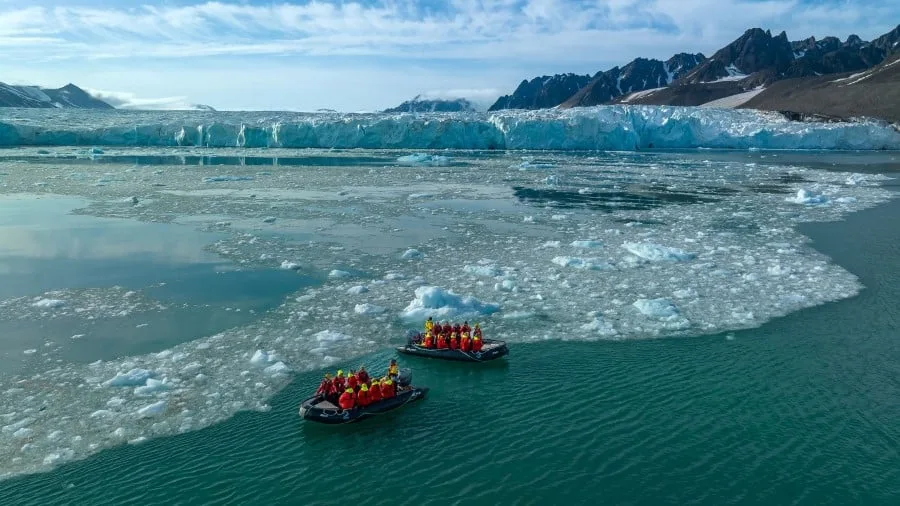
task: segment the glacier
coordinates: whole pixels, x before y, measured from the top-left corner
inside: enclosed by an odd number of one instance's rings
[[[428,113],[374,114],[159,111],[17,110],[0,112],[0,146],[111,146],[289,148],[442,149],[601,150],[622,151],[656,149],[711,148],[722,149],[894,150],[900,149],[900,131],[886,123],[873,120],[839,123],[791,122],[779,113],[750,110],[733,110],[699,107],[613,105],[564,110],[502,111],[491,113]],[[412,154],[408,161],[421,161]]]

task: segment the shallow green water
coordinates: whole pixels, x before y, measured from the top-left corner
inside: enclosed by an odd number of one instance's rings
[[[413,367],[415,382],[433,388],[427,400],[378,419],[336,429],[303,423],[296,415],[297,402],[318,383],[319,373],[302,374],[273,400],[270,413],[245,413],[203,430],[110,450],[50,472],[0,482],[0,505],[86,504],[602,504],[896,504],[900,493],[900,320],[900,227],[896,226],[900,200],[852,215],[844,222],[802,226],[818,248],[861,279],[866,288],[858,297],[794,313],[756,329],[706,337],[644,341],[575,343],[553,342],[512,346],[509,360],[484,367],[401,358],[401,364]],[[382,367],[393,354],[386,350],[342,366],[364,363],[371,369]]]

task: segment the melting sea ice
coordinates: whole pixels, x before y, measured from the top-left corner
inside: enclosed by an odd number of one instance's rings
[[[809,247],[794,227],[799,222],[832,220],[888,200],[890,194],[879,186],[885,176],[809,169],[790,163],[790,154],[717,153],[713,156],[668,154],[443,151],[439,153],[314,151],[303,156],[331,158],[331,164],[277,167],[277,157],[298,157],[297,151],[189,148],[191,156],[271,157],[274,165],[170,165],[172,152],[146,148],[110,148],[102,156],[155,161],[151,164],[81,163],[71,166],[54,155],[68,155],[73,148],[18,149],[2,153],[0,187],[5,194],[34,193],[66,195],[86,200],[75,214],[173,225],[217,234],[206,250],[234,268],[264,270],[311,279],[272,308],[239,325],[147,353],[105,358],[94,362],[36,360],[24,372],[0,377],[0,476],[43,470],[115,445],[194,430],[224,419],[241,410],[267,410],[267,400],[291,379],[290,372],[323,368],[401,342],[408,328],[419,327],[426,316],[481,322],[488,336],[509,341],[631,339],[689,336],[750,327],[799,309],[852,296],[862,288],[855,277]],[[24,315],[37,325],[65,314],[71,319],[111,316],[126,297],[118,287],[102,286],[86,291],[35,293],[0,301],[5,319]],[[166,306],[154,290],[137,288],[128,296],[165,314]],[[78,312],[87,297],[93,310]]]

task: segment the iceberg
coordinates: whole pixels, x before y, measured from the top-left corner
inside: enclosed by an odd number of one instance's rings
[[[415,114],[368,113],[338,114],[214,112],[136,111],[127,115],[103,115],[90,111],[67,111],[64,120],[55,111],[24,114],[0,113],[0,146],[190,146],[194,147],[368,149],[627,150],[697,148],[744,149],[892,150],[900,150],[900,132],[883,122],[872,120],[837,123],[792,122],[778,113],[743,109],[662,106],[610,105],[562,110],[502,111],[483,113]],[[400,164],[446,165],[449,158],[419,152],[397,158]],[[237,176],[211,176],[205,182],[247,181],[253,178]]]
[[[415,297],[404,310],[402,317],[407,320],[424,320],[429,316],[444,318],[453,318],[463,315],[489,315],[500,310],[499,304],[485,303],[471,296],[463,297],[452,292],[435,286],[422,286],[415,289]]]

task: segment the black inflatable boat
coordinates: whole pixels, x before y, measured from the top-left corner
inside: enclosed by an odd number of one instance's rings
[[[447,349],[426,348],[416,344],[416,340],[410,339],[408,343],[404,346],[397,347],[397,351],[404,354],[446,360],[476,362],[483,362],[497,359],[503,356],[508,355],[509,351],[506,342],[497,340],[485,339],[481,350],[477,352]]]
[[[364,407],[358,407],[348,410],[343,410],[320,395],[310,397],[301,402],[299,410],[299,415],[306,420],[326,424],[344,424],[354,422],[394,410],[414,401],[423,399],[430,388],[411,386],[411,373],[409,369],[402,369],[397,380],[397,391],[394,397],[376,402]]]

